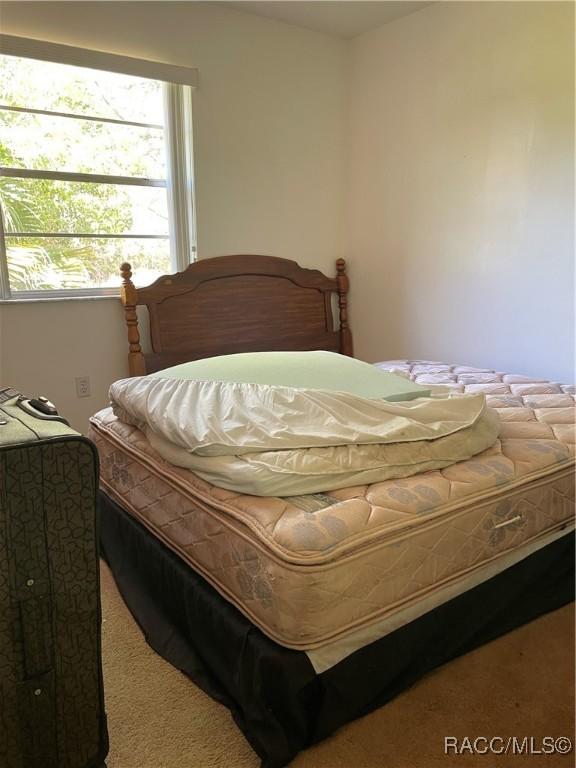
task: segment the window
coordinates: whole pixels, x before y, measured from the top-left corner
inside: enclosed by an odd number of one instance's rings
[[[120,283],[119,264],[130,261],[136,284],[146,284],[162,274],[184,268],[193,257],[194,245],[191,163],[190,87],[122,73],[3,54],[0,58],[0,266],[2,274],[2,299],[115,293]]]

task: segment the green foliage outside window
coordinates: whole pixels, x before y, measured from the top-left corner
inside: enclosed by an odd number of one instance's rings
[[[0,192],[11,290],[34,290],[117,285],[118,264],[127,259],[145,271],[164,272],[169,264],[169,245],[166,239],[118,239],[67,237],[34,237],[35,232],[112,235],[139,234],[166,235],[168,231],[166,189],[86,182],[0,177]],[[156,178],[165,178],[163,130],[0,110],[0,166],[93,174]],[[161,85],[157,82],[0,55],[0,104],[12,106],[161,124],[163,120]],[[10,237],[15,232],[30,233],[23,237]]]

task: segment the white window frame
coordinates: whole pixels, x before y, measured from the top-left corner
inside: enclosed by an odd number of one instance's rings
[[[167,168],[166,179],[149,179],[121,176],[24,169],[0,168],[0,175],[21,178],[41,178],[69,181],[87,181],[95,183],[124,184],[153,187],[165,187],[167,191],[169,220],[169,235],[171,266],[174,271],[182,271],[196,259],[196,225],[193,171],[192,92],[197,83],[197,71],[193,69],[60,45],[0,34],[0,54],[32,58],[145,77],[163,82],[165,123],[164,128]],[[10,289],[2,209],[0,205],[0,301],[75,298],[119,295],[119,288],[98,288],[22,291]],[[103,237],[112,238],[135,237],[135,235],[106,235],[55,233],[42,233],[43,236],[62,237],[83,236],[94,238]],[[65,113],[58,113],[63,117],[131,124],[132,122]],[[54,115],[56,112],[23,108],[9,108],[18,111]],[[8,233],[23,236],[39,233]],[[136,235],[139,239],[153,236]]]

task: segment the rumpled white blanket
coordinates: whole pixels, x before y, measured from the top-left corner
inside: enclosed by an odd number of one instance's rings
[[[111,386],[110,395],[115,414],[121,419],[142,429],[157,452],[170,463],[187,468],[216,485],[249,494],[283,496],[331,490],[352,485],[370,483],[439,468],[467,459],[491,446],[497,438],[499,426],[496,414],[486,407],[484,395],[452,395],[438,392],[431,397],[402,402],[393,402],[361,398],[347,393],[239,383],[167,379],[154,376],[120,380]]]

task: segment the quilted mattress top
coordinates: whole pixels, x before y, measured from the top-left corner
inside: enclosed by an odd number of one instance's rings
[[[485,393],[488,405],[498,412],[501,423],[499,439],[491,448],[471,459],[440,470],[428,472],[404,479],[347,488],[323,494],[283,498],[247,496],[213,486],[184,469],[170,467],[171,482],[189,490],[194,496],[250,530],[275,556],[288,563],[312,565],[325,563],[372,543],[408,530],[454,509],[570,467],[575,461],[575,388],[546,380],[500,373],[492,370],[448,365],[426,361],[397,360],[380,363],[381,368],[402,370],[420,384],[442,384],[467,393]],[[119,422],[107,408],[94,417],[93,424],[134,449],[151,462],[163,464],[138,429]],[[138,484],[138,478],[123,478],[123,484]],[[169,514],[164,507],[158,515]]]

